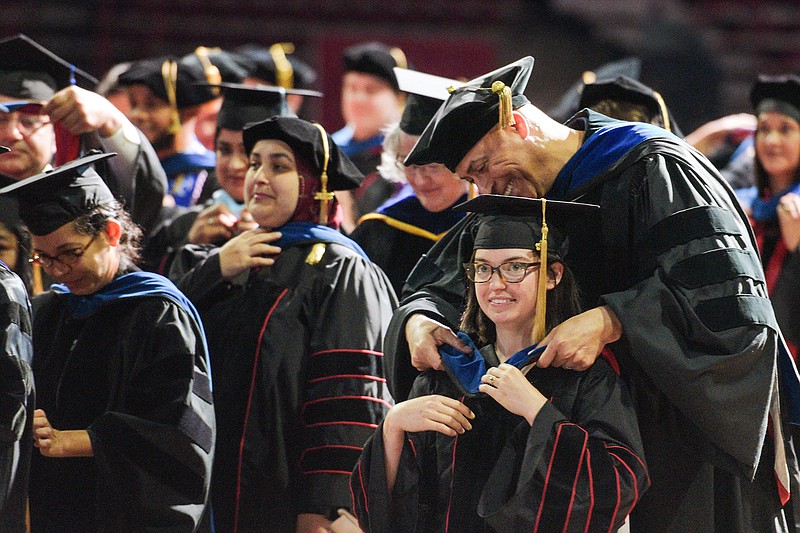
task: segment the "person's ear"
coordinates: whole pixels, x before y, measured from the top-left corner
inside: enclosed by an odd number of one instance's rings
[[[106,223],[105,230],[104,230],[107,238],[108,244],[113,247],[115,247],[119,245],[121,237],[121,226],[119,222],[110,218]]]
[[[523,139],[527,138],[529,136],[530,130],[527,122],[523,115],[517,111],[513,111],[512,115],[514,119],[514,123],[512,126]]]
[[[559,262],[554,262],[549,265],[549,269],[552,275],[548,275],[547,289],[550,290],[554,288],[559,284],[562,278],[564,269],[564,265]]]

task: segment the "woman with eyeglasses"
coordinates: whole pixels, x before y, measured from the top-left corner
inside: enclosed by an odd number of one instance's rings
[[[565,239],[552,227],[544,237],[541,223],[529,216],[485,215],[477,225],[472,260],[464,266],[470,284],[459,336],[474,347],[471,357],[445,349],[440,350],[446,372],[429,370],[417,377],[408,401],[396,404],[368,443],[350,480],[361,527],[369,532],[398,531],[614,531],[620,527],[649,483],[639,432],[631,401],[609,358],[601,358],[586,371],[536,367],[537,343],[554,326],[579,312],[578,294],[573,275],[564,263]],[[465,204],[465,209],[479,211],[496,207],[494,199],[483,196]],[[536,208],[542,201],[525,199]]]
[[[33,300],[33,367],[38,407],[33,414],[33,445],[41,452],[32,454],[29,497],[31,531],[195,531],[201,524],[209,492],[215,429],[205,337],[198,313],[184,295],[166,278],[136,268],[140,231],[90,164],[114,154],[88,156],[1,189],[0,193],[13,195],[19,202],[19,215],[32,234],[33,258],[58,284]]]

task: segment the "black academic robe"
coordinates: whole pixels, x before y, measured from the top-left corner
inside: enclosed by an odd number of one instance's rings
[[[38,392],[37,407],[44,409],[54,429],[87,429],[95,456],[82,458],[47,458],[36,452],[31,463],[30,507],[32,532],[153,531],[192,532],[198,525],[205,510],[209,492],[214,440],[214,418],[203,333],[190,313],[173,299],[154,295],[112,300],[87,317],[77,318],[66,304],[68,296],[50,290],[34,299],[34,374]]]
[[[768,416],[777,378],[778,329],[766,291],[753,234],[732,191],[704,157],[667,132],[647,138],[609,159],[610,151],[573,157],[558,177],[568,182],[556,199],[599,204],[602,208],[598,237],[586,246],[571,246],[568,260],[590,305],[607,304],[622,323],[623,336],[613,347],[637,408],[652,485],[632,515],[631,531],[766,531],[784,527],[773,470],[772,435],[767,433]],[[404,335],[405,320],[417,311],[454,326],[458,323],[465,285],[462,263],[468,260],[477,215],[471,215],[440,240],[410,276],[403,305],[395,312],[387,337],[387,371],[392,392],[398,401],[406,396],[414,376]],[[602,127],[620,123],[589,110],[576,114],[574,126],[586,128],[586,142]],[[794,482],[798,475],[793,450],[788,448],[789,474]],[[749,481],[757,468],[756,485]]]
[[[12,533],[22,533],[26,531],[25,521],[30,462],[32,446],[32,427],[35,398],[33,383],[30,308],[25,287],[21,280],[0,262],[0,346],[4,350],[0,355],[0,531]]]
[[[452,211],[448,209],[435,213],[426,210],[416,196],[412,194],[364,216],[350,236],[388,276],[396,293],[400,294],[407,277],[421,256],[426,253],[435,242],[442,237],[447,230],[463,218],[464,213]],[[455,204],[466,201],[467,196],[463,195]]]
[[[485,394],[465,399],[444,372],[429,371],[417,377],[410,397],[438,394],[462,400],[475,414],[472,429],[454,438],[434,431],[409,433],[401,457],[393,493],[387,494],[382,426],[372,435],[350,480],[360,526],[367,532],[481,532],[488,531],[585,532],[616,531],[649,484],[635,415],[629,395],[618,376],[603,359],[585,372],[533,367],[527,374],[528,380],[549,399],[530,426],[524,418],[511,413]],[[487,359],[496,359],[491,347],[485,348]]]
[[[351,506],[347,481],[364,443],[382,418],[391,402],[384,381],[382,338],[397,300],[383,272],[348,246],[334,243],[304,241],[282,246],[282,252],[272,267],[249,271],[229,282],[221,278],[218,250],[189,244],[174,260],[171,275],[199,309],[206,327],[211,355],[218,429],[212,498],[217,531],[293,532],[298,513],[314,513],[336,518],[336,509]]]

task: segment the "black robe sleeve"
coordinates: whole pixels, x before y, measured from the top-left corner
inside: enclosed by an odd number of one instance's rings
[[[23,282],[14,274],[0,264],[0,345],[3,349],[0,359],[0,531],[25,532],[26,502],[29,476],[28,472],[32,448],[32,424],[35,399],[33,385],[30,307]]]
[[[660,152],[645,156],[603,191],[603,228],[605,241],[627,242],[628,279],[601,297],[601,302],[609,306],[622,323],[624,350],[673,404],[721,451],[751,474],[758,463],[777,374],[776,363],[779,336],[752,233],[729,188],[710,170],[704,169],[701,161],[683,155],[671,156],[667,145]],[[627,236],[618,238],[621,224]]]
[[[120,357],[117,408],[105,412],[88,428],[97,470],[98,515],[109,531],[192,531],[197,527],[204,512],[210,484],[215,425],[209,373],[202,335],[194,321],[179,305],[165,300],[164,305],[146,304],[131,329],[137,340],[123,350],[131,350],[131,354]]]

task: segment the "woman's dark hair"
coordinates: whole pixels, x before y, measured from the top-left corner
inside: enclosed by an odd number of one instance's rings
[[[109,220],[114,219],[120,224],[121,228],[120,242],[118,248],[119,253],[135,265],[140,261],[141,243],[143,235],[142,230],[133,222],[129,213],[125,211],[120,203],[116,201],[109,205],[101,205],[82,215],[73,221],[76,232],[95,237],[105,230],[106,224]]]
[[[15,265],[8,265],[22,280],[26,288],[28,295],[33,295],[33,267],[29,260],[32,252],[32,237],[27,227],[21,224],[7,224],[0,222],[0,224],[14,234],[17,240],[17,260]]]
[[[548,275],[551,279],[555,279],[555,273],[551,266],[555,262],[561,263],[564,267],[560,282],[552,289],[547,291],[546,298],[546,332],[548,332],[560,323],[581,312],[580,296],[574,276],[569,267],[553,256],[548,263]],[[467,297],[467,304],[461,320],[460,329],[476,340],[478,346],[484,346],[496,342],[496,331],[494,323],[485,315],[478,304],[474,282],[468,282]]]

